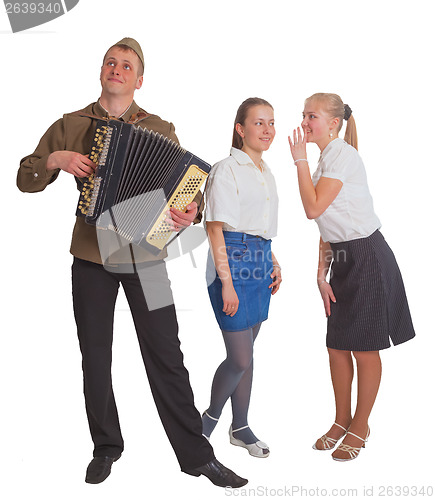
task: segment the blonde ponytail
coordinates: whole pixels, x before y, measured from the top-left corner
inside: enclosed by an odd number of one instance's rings
[[[351,114],[347,121],[347,124],[345,132],[344,139],[345,141],[356,149],[358,149],[358,141],[356,127],[355,120],[352,114]]]
[[[355,119],[352,114],[352,111],[349,106],[344,104],[341,98],[337,94],[327,93],[317,93],[306,99],[305,103],[314,100],[321,101],[324,105],[325,111],[333,118],[337,118],[340,120],[336,131],[340,132],[343,124],[343,120],[347,118],[347,124],[344,139],[345,141],[356,149],[358,149],[358,142]]]

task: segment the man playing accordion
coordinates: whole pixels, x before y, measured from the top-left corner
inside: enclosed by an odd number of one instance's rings
[[[169,282],[162,254],[152,255],[142,248],[119,244],[113,251],[106,239],[99,239],[95,226],[87,224],[83,217],[77,217],[72,237],[71,252],[74,257],[72,269],[73,305],[83,362],[84,390],[87,415],[94,446],[93,458],[87,469],[85,482],[96,484],[104,481],[110,473],[113,462],[120,458],[124,447],[111,381],[111,367],[114,311],[119,285],[123,286],[133,317],[153,396],[164,427],[183,472],[196,476],[205,475],[217,486],[241,487],[248,482],[218,462],[208,441],[202,434],[202,420],[194,405],[193,396],[178,337],[178,325]],[[124,38],[108,50],[104,58],[100,76],[102,91],[99,99],[78,112],[66,114],[49,128],[40,141],[34,153],[22,159],[16,183],[22,192],[40,192],[54,181],[62,170],[74,176],[80,189],[85,179],[94,173],[96,166],[88,156],[95,130],[96,120],[103,118],[117,119],[157,132],[178,143],[172,124],[144,111],[133,100],[134,92],[142,87],[144,62],[141,46],[133,38]],[[171,227],[176,231],[202,219],[197,206],[198,199],[187,206],[186,213],[171,208]],[[144,454],[150,455],[153,450],[144,450]]]

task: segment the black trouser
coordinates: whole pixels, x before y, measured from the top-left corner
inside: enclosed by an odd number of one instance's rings
[[[131,310],[152,393],[162,422],[182,470],[188,470],[205,464],[214,458],[212,447],[202,435],[201,417],[195,407],[187,370],[184,366],[178,335],[178,327],[174,305],[170,304],[150,311],[144,293],[144,280],[149,276],[148,284],[152,290],[162,289],[172,296],[164,262],[143,265],[138,273],[123,273],[118,269],[110,272],[101,265],[75,258],[72,268],[73,296],[74,310],[83,362],[84,390],[87,415],[94,445],[94,456],[119,456],[123,450],[123,441],[112,387],[111,372],[114,310],[120,282],[123,287]]]

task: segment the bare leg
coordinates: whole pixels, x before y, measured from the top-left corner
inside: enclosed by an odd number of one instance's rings
[[[365,439],[368,433],[368,420],[376,398],[380,384],[382,369],[381,360],[378,351],[355,351],[353,354],[357,363],[358,387],[357,407],[349,431]],[[363,442],[354,436],[348,434],[342,443],[359,448],[363,445]],[[332,456],[336,458],[349,458],[349,453],[341,450],[336,450]]]
[[[352,421],[351,410],[351,389],[354,371],[352,357],[350,351],[339,350],[328,348],[331,376],[335,397],[336,413],[335,422],[347,429]],[[344,435],[344,430],[334,424],[326,434],[329,438],[338,439]],[[321,439],[318,439],[315,445],[317,449],[325,449]]]

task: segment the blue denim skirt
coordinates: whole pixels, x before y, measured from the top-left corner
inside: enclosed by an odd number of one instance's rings
[[[272,281],[271,275],[273,271],[271,240],[267,240],[260,237],[238,232],[231,232],[223,231],[224,235],[228,260],[234,287],[239,300],[239,306],[236,314],[232,317],[223,313],[222,284],[216,271],[210,251],[208,256],[207,269],[207,277],[208,291],[215,316],[221,330],[228,331],[239,331],[248,329],[266,320],[268,315],[271,293],[270,285]]]

